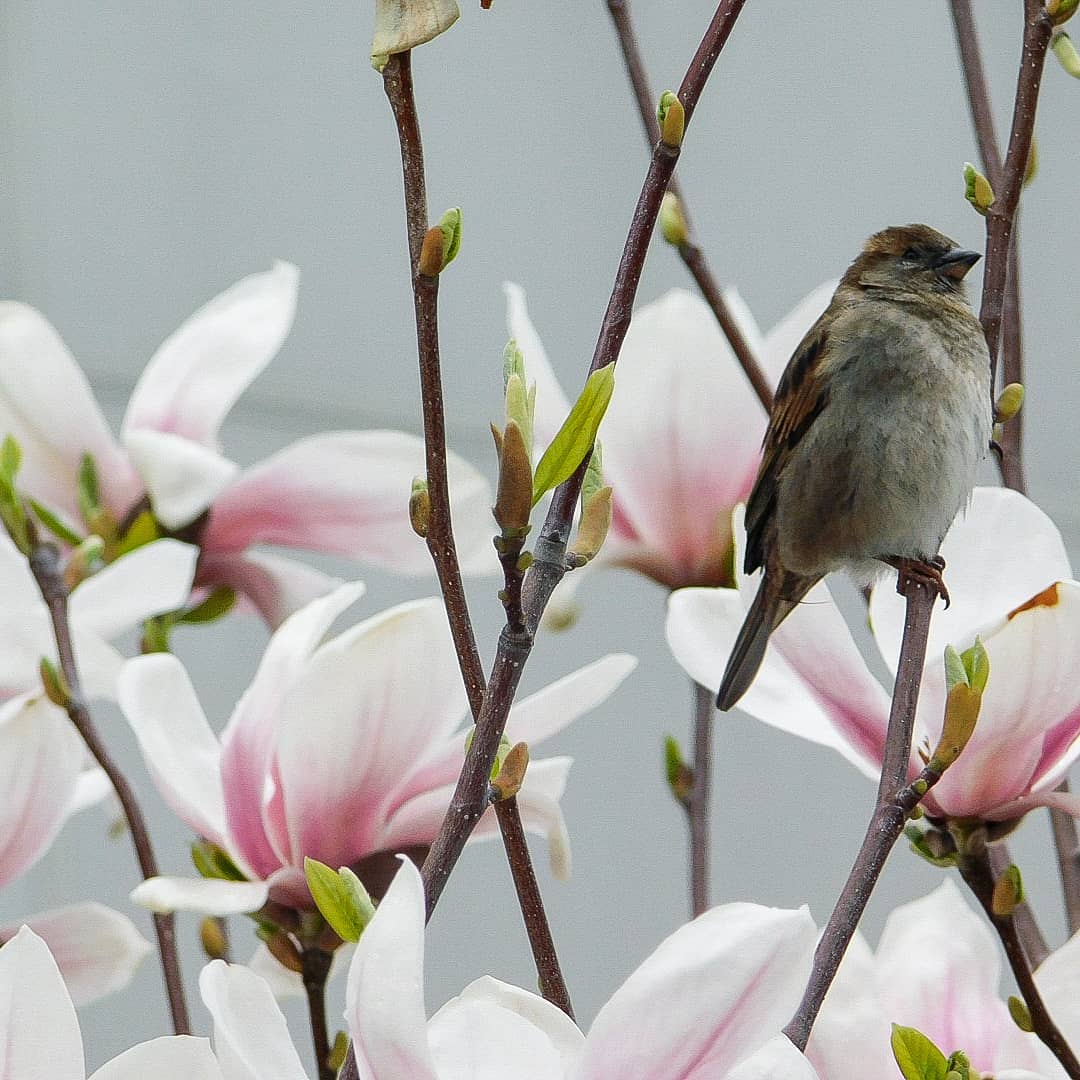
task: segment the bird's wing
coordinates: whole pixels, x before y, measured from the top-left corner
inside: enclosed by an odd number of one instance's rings
[[[779,478],[793,450],[827,403],[827,381],[821,377],[830,328],[837,315],[833,304],[808,331],[791,357],[778,384],[768,426],[763,443],[763,454],[756,480],[747,504],[746,517],[747,541],[744,567],[747,574],[764,565],[766,538],[773,516]]]

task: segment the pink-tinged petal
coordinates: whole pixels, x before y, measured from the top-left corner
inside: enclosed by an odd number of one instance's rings
[[[87,902],[40,913],[22,921],[45,941],[63,977],[71,998],[76,1005],[88,1004],[128,985],[136,971],[153,947],[128,918],[117,911],[95,902]],[[0,929],[0,940],[6,941],[17,932],[18,926]]]
[[[222,1080],[222,1073],[207,1039],[190,1036],[165,1036],[142,1043],[120,1054],[94,1073],[89,1080],[145,1080],[149,1076],[155,1080]]]
[[[1014,799],[1027,795],[1040,778],[1035,771],[1043,762],[1043,741],[1047,730],[1059,718],[1064,718],[1080,710],[1080,688],[1074,676],[1080,664],[1080,583],[1062,581],[1044,594],[1041,603],[1020,611],[983,641],[990,661],[990,675],[975,732],[960,758],[933,790],[933,802],[953,816],[981,816]],[[919,724],[933,738],[941,727],[940,663],[928,665],[926,679],[939,689],[935,713],[924,713],[920,702]],[[1080,752],[1075,736],[1071,744],[1063,747],[1063,759],[1072,761]],[[935,708],[932,696],[925,708]]]
[[[114,793],[111,783],[103,770],[95,766],[86,768],[78,776],[71,798],[66,809],[66,818],[71,816],[99,803]]]
[[[82,455],[89,452],[95,459],[103,492],[110,507],[123,511],[127,502],[116,503],[111,496],[127,497],[133,472],[112,437],[83,373],[52,326],[37,310],[15,301],[0,303],[0,432],[13,435],[24,451],[19,486],[72,520],[78,520],[77,481]]]
[[[835,279],[821,284],[800,300],[766,335],[759,353],[760,363],[775,385],[789,360],[807,332],[826,308],[838,284]]]
[[[278,717],[277,761],[293,866],[308,854],[332,865],[348,864],[368,851],[399,786],[432,745],[439,747],[456,727],[465,710],[465,699],[442,602],[434,598],[400,605],[354,627],[319,648],[282,701]],[[423,677],[417,678],[417,663],[422,663]]]
[[[738,903],[715,907],[669,936],[614,994],[596,1017],[587,1039],[579,1080],[605,1080],[622,1075],[662,1080],[723,1076],[769,1040],[788,1021],[799,1000],[810,966],[816,931],[807,910],[788,911]]]
[[[395,431],[331,432],[300,440],[243,473],[215,502],[202,543],[209,552],[238,552],[258,542],[317,551],[368,561],[402,573],[427,573],[432,566],[425,542],[413,531],[407,511],[412,478],[426,473],[423,442],[414,436]],[[493,496],[487,480],[463,459],[451,453],[448,457],[448,479],[457,545],[464,566],[493,561],[491,538],[494,528],[490,514]]]
[[[774,1037],[750,1057],[725,1074],[724,1080],[820,1080],[819,1074],[810,1063],[783,1034]],[[705,1071],[697,1070],[687,1074],[687,1080],[708,1080],[716,1074]]]
[[[156,913],[183,911],[222,916],[254,912],[265,905],[270,887],[264,882],[241,882],[212,879],[190,879],[160,876],[145,880],[130,893],[132,903]]]
[[[0,1080],[83,1080],[85,1070],[81,1034],[75,1011],[59,970],[44,941],[25,926],[0,951]]]
[[[880,769],[880,755],[889,708],[888,696],[867,669],[825,586],[819,584],[773,636],[759,675],[737,707],[769,725],[834,749],[866,775],[875,777]],[[695,681],[712,689],[717,688],[730,652],[749,605],[749,597],[742,591],[731,589],[682,589],[671,594],[668,604],[667,643],[677,661]]]
[[[426,1028],[423,979],[425,907],[423,884],[418,870],[409,860],[404,860],[359,942],[348,975],[345,1018],[363,1080],[439,1080],[429,1050]]]
[[[23,696],[4,703],[0,708],[0,885],[7,884],[34,863],[51,844],[67,816],[67,807],[83,763],[84,748],[65,714],[42,697]]]
[[[522,354],[524,360],[527,385],[535,384],[534,437],[534,457],[536,461],[553,439],[569,412],[570,404],[554,373],[541,339],[528,313],[524,290],[517,284],[506,282],[503,287],[507,303],[507,328]]]
[[[1000,625],[1009,611],[1020,606],[1055,581],[1071,579],[1072,575],[1061,535],[1049,517],[1026,497],[1007,488],[976,487],[968,511],[957,518],[942,544],[941,553],[946,561],[945,579],[951,595],[951,606],[937,605],[931,624],[927,656],[940,657],[949,643],[961,651],[971,646],[976,635]],[[905,602],[895,591],[895,577],[891,571],[872,591],[871,620],[881,653],[890,670],[895,670],[902,634]]]
[[[1080,818],[1080,794],[1045,789],[1001,804],[985,816],[990,820],[1009,821],[1017,819],[1032,810],[1041,807],[1059,810],[1074,817]]]
[[[1068,1044],[1074,1047],[1080,1046],[1080,934],[1074,934],[1067,942],[1048,956],[1035,972],[1036,984],[1052,1017]]]
[[[511,709],[505,733],[511,744],[521,741],[527,742],[531,748],[563,729],[580,716],[596,707],[609,697],[637,665],[637,659],[627,654],[610,654],[562,678],[515,704]]]
[[[235,708],[222,734],[221,772],[229,830],[245,860],[259,876],[267,876],[279,867],[282,859],[265,833],[263,806],[277,729],[277,717],[281,702],[335,619],[364,593],[362,583],[345,584],[293,614],[273,633],[251,684]]]
[[[310,602],[326,595],[343,583],[342,579],[324,573],[294,560],[261,552],[250,551],[242,554],[215,554],[203,552],[199,560],[195,580],[195,587],[226,586],[236,590],[241,604],[249,603],[272,630],[276,629],[291,615]]]
[[[239,471],[238,466],[213,450],[180,435],[146,429],[129,431],[124,438],[124,445],[146,488],[155,516],[167,529],[177,530],[195,521],[229,485]]]
[[[135,734],[148,769],[157,788],[172,810],[195,832],[229,850],[220,760],[220,746],[207,720],[183,664],[171,654],[157,653],[130,659],[122,670],[118,683],[118,701]]]
[[[223,1070],[230,1080],[306,1080],[306,1075],[290,1036],[285,1019],[267,983],[255,973],[239,965],[230,965],[221,960],[215,960],[202,969],[199,980],[200,994],[214,1021],[214,1047]]]
[[[78,586],[71,595],[71,620],[79,627],[110,639],[137,626],[149,616],[181,608],[189,596],[198,552],[197,547],[170,539],[163,539],[137,549],[110,564]]]
[[[215,449],[219,426],[237,399],[277,353],[292,325],[295,313],[298,277],[295,266],[277,261],[270,271],[250,275],[214,298],[184,323],[159,348],[144,371],[130,399],[123,427],[124,435],[141,428],[173,433]]]

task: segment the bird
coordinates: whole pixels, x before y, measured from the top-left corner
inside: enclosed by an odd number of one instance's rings
[[[734,645],[716,697],[719,710],[731,709],[749,688],[764,658],[770,635],[819,580],[842,568],[865,585],[890,566],[898,570],[898,589],[911,577],[926,583],[948,604],[939,547],[951,523],[970,498],[979,464],[990,446],[992,419],[990,360],[983,329],[967,299],[963,277],[981,257],[925,224],[887,227],[871,236],[842,278],[828,306],[796,348],[778,384],[764,440],[761,463],[746,508],[745,572],[765,571]]]

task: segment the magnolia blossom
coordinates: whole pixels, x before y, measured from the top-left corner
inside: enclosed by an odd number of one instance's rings
[[[952,880],[948,880],[927,897],[899,907],[890,914],[875,953],[860,934],[853,939],[815,1025],[806,1053],[824,1080],[855,1080],[896,1075],[896,1068],[890,1046],[891,1024],[917,1028],[946,1055],[963,1049],[975,1070],[1001,1079],[1019,1074],[1006,1070],[1031,1070],[1052,1080],[1066,1075],[1036,1036],[1022,1032],[1013,1022],[999,992],[1001,970],[1000,947],[984,919],[965,902]],[[1069,1000],[1055,991],[1047,1006],[1064,1005],[1066,1014],[1080,1017],[1080,997]]]
[[[767,416],[706,304],[685,290],[674,290],[635,312],[619,357],[614,393],[600,431],[605,481],[613,485],[613,522],[597,564],[629,566],[670,588],[721,584],[730,580],[731,508],[748,496],[758,465]],[[528,380],[536,382],[536,430],[538,444],[549,442],[567,411],[567,402],[553,374],[540,337],[529,318],[521,288],[507,284],[509,330],[523,353]],[[735,292],[726,295],[733,313],[769,379],[775,383],[799,341],[828,303],[835,283],[825,283],[802,300],[766,335],[762,335],[747,308]],[[571,588],[581,573],[566,578]]]
[[[0,1080],[85,1080],[86,1074],[81,1032],[73,1003],[56,963],[43,939],[25,926],[0,951]],[[94,1072],[89,1080],[142,1080],[151,1075],[157,1080],[224,1080],[207,1040],[186,1036],[156,1038],[129,1049]]]
[[[1046,515],[1022,495],[1006,489],[977,488],[966,515],[956,521],[941,547],[952,604],[934,611],[916,719],[910,773],[915,776],[941,733],[946,693],[943,652],[948,643],[963,651],[980,635],[990,660],[990,674],[975,732],[963,753],[923,801],[930,815],[1010,821],[1041,804],[1080,814],[1080,798],[1054,790],[1080,752],[1080,583],[1073,580],[1060,534]],[[825,586],[819,584],[774,634],[760,672],[739,707],[775,727],[834,748],[870,778],[880,773],[890,696],[867,668]],[[671,595],[666,638],[677,660],[697,682],[715,688],[757,582],[740,577],[738,589],[689,589]],[[874,588],[870,608],[874,635],[886,664],[896,670],[905,609],[890,574]]]
[[[0,304],[0,436],[12,434],[24,450],[19,482],[24,489],[74,523],[80,519],[77,478],[83,454],[93,456],[105,511],[119,524],[145,499],[164,530],[197,540],[202,552],[197,585],[230,585],[248,597],[274,626],[306,600],[327,591],[333,583],[326,576],[289,560],[249,550],[263,543],[364,559],[405,574],[426,572],[431,564],[423,543],[410,528],[407,510],[411,479],[426,472],[422,441],[396,431],[334,432],[302,439],[244,472],[220,453],[218,429],[236,400],[275,355],[291,328],[296,306],[297,270],[279,261],[271,271],[248,276],[200,309],[161,345],[142,374],[127,406],[119,443],[111,434],[84,376],[53,327],[35,309],[13,301]],[[486,568],[492,560],[488,511],[492,501],[486,480],[464,461],[451,453],[448,466],[459,550],[466,568]]]
[[[441,600],[422,600],[394,607],[320,644],[334,619],[361,595],[361,585],[345,585],[294,614],[274,633],[251,685],[237,705],[219,741],[208,724],[180,661],[162,653],[129,661],[120,678],[120,703],[136,734],[153,778],[166,801],[197,833],[224,849],[249,881],[154,879],[135,890],[138,901],[156,908],[189,908],[220,913],[257,910],[269,895],[295,906],[311,906],[302,865],[306,855],[335,867],[355,864],[366,856],[430,844],[438,831],[463,761],[465,697]],[[605,699],[634,667],[634,658],[611,654],[515,705],[505,731],[510,742],[526,741],[532,747]],[[559,803],[570,763],[568,758],[532,760],[518,801],[526,827],[547,836],[556,871],[568,871],[568,842]],[[490,812],[477,828],[481,836],[496,827]]]

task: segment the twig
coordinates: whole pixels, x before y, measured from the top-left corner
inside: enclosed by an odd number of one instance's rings
[[[50,615],[60,667],[68,689],[66,704],[67,714],[95,760],[109,779],[120,803],[131,835],[141,874],[145,880],[160,874],[144,816],[133,789],[115,761],[97,730],[84,698],[75,656],[68,616],[68,590],[64,580],[60,553],[53,544],[35,542],[29,560],[30,568]],[[170,914],[154,914],[153,921],[158,942],[158,948],[174,1031],[178,1035],[191,1033],[176,942],[174,917]]]
[[[1033,969],[1037,969],[1049,954],[1050,950],[1040,928],[1035,919],[1029,903],[1025,900],[1016,905],[1013,912],[1014,923],[1030,965]],[[990,862],[990,868],[995,880],[1013,863],[1006,840],[1001,840],[988,846],[987,851]]]
[[[406,215],[418,343],[428,485],[431,510],[427,541],[440,581],[456,651],[473,718],[478,722],[486,699],[484,674],[473,631],[454,543],[446,468],[445,422],[440,365],[437,305],[439,278],[419,272],[418,262],[428,219],[423,152],[411,71],[411,53],[392,55],[383,72],[384,86],[397,126],[402,159]],[[516,835],[523,832],[515,800],[497,814],[511,869],[531,939],[536,925],[543,921],[547,947],[533,953],[542,985],[558,997],[552,1000],[561,1007],[570,1001],[547,926],[543,903],[528,854],[514,850]],[[438,895],[425,873],[429,918]],[[520,573],[515,591],[508,568],[507,590],[515,595],[520,607]],[[525,633],[520,617],[510,626],[520,639]],[[505,724],[505,713],[494,742],[496,750]],[[514,611],[508,602],[508,620]],[[511,698],[505,702],[507,714]],[[475,742],[482,742],[478,731]]]
[[[913,809],[941,775],[925,768],[914,784],[906,784],[915,712],[923,672],[931,612],[936,596],[924,585],[908,578],[905,585],[906,615],[876,803],[864,840],[815,952],[811,976],[799,1008],[783,1032],[799,1050],[804,1052],[815,1020],[888,857]]]
[[[1033,1031],[1056,1057],[1072,1080],[1080,1080],[1080,1063],[1050,1016],[1040,995],[1012,915],[1000,916],[993,912],[994,878],[987,853],[985,834],[974,833],[965,838],[961,845],[958,866],[962,877],[980,903],[1001,941],[1012,972],[1031,1018]]]
[[[693,739],[694,753],[692,765],[693,781],[685,803],[689,826],[691,906],[693,915],[697,916],[707,910],[710,904],[709,897],[710,838],[709,821],[711,785],[711,747],[713,720],[715,713],[714,694],[707,688],[694,682],[694,730]]]
[[[327,1023],[325,991],[333,956],[317,946],[302,950],[302,979],[306,994],[313,1045],[319,1080],[335,1080],[336,1073],[330,1063],[331,1047]]]
[[[710,268],[703,250],[694,240],[687,205],[676,176],[672,175],[666,189],[678,198],[687,226],[688,238],[676,249],[714,315],[752,387],[767,412],[772,408],[772,388],[753,351],[733,316]],[[648,143],[655,147],[660,135],[656,112],[656,100],[653,96],[643,58],[634,29],[628,0],[606,0],[616,32]]]
[[[500,822],[506,853],[513,869],[513,878],[532,951],[536,962],[541,994],[573,1019],[574,1015],[572,1003],[560,969],[552,935],[545,911],[542,904],[516,799],[512,798],[494,802],[495,810]],[[532,881],[532,888],[522,888],[523,883]]]

